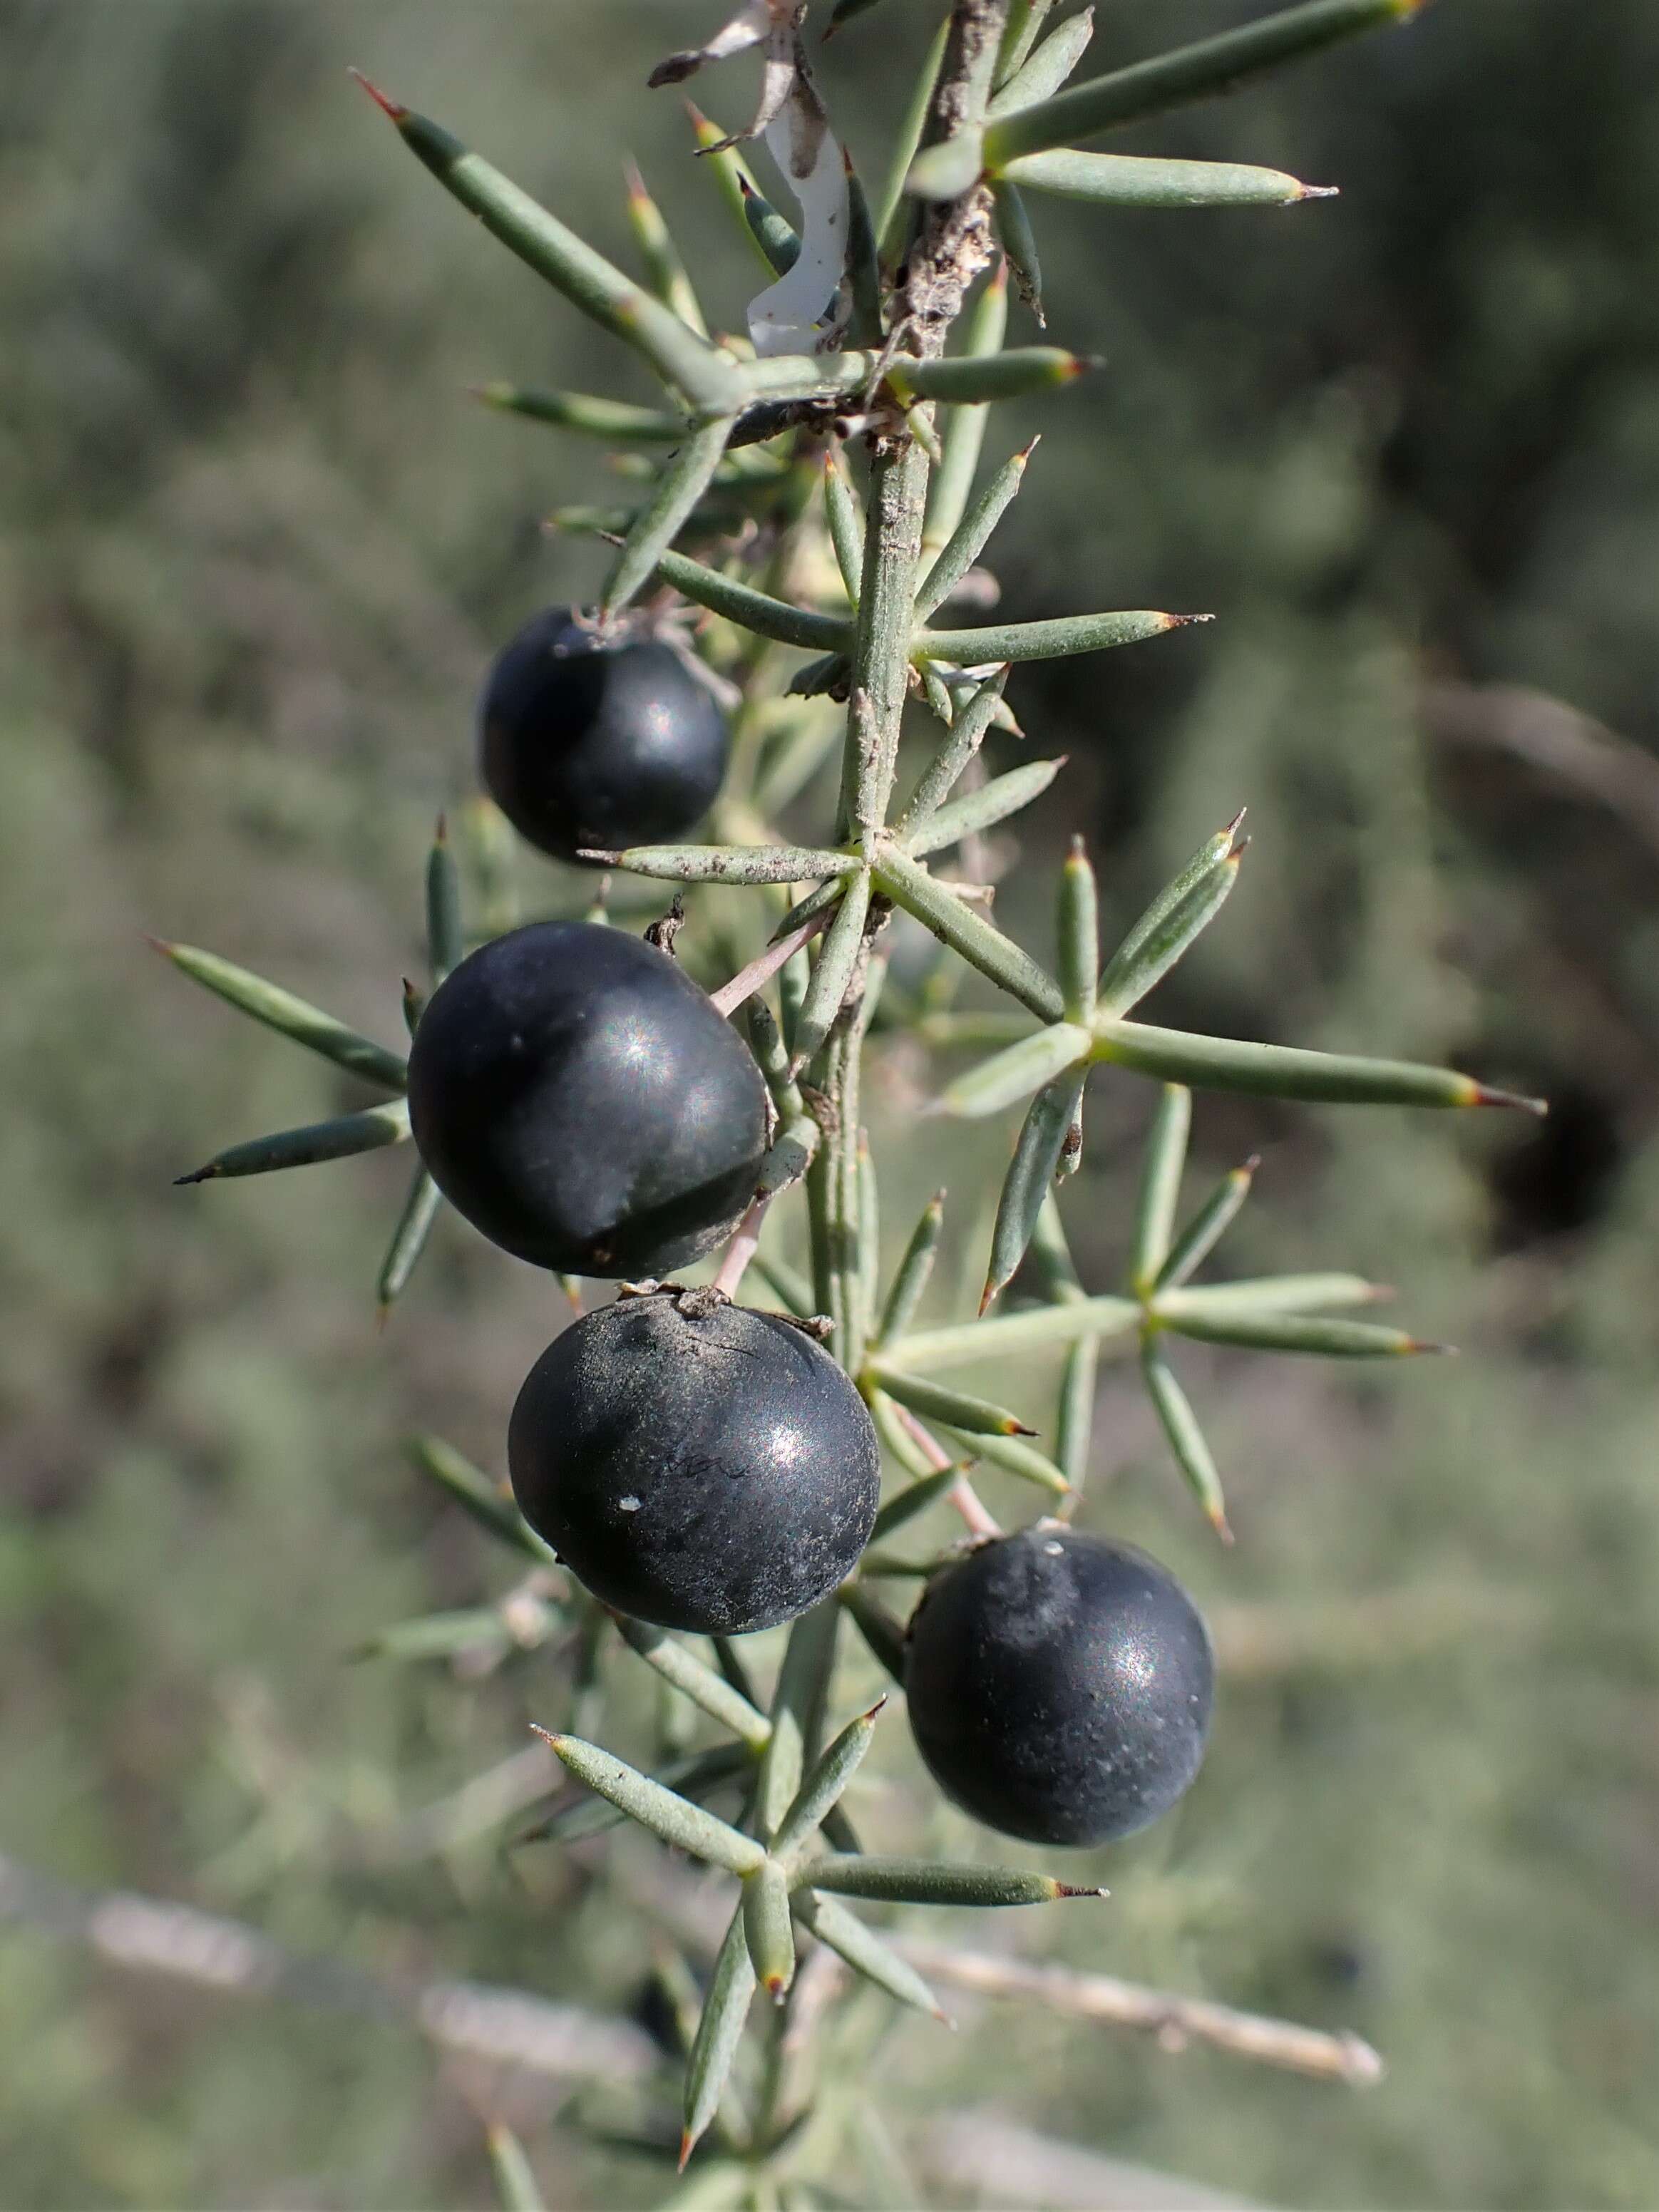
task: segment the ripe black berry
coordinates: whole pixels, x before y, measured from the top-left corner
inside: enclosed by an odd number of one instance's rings
[[[666,643],[647,640],[608,645],[576,623],[574,610],[555,607],[534,617],[501,651],[491,668],[481,703],[479,742],[483,777],[493,798],[526,840],[556,858],[574,861],[584,848],[612,849],[681,837],[702,818],[719,792],[726,761],[727,724],[715,699]]]
[[[621,1299],[580,1321],[550,1344],[525,1382],[510,1419],[508,1455],[514,1491],[526,1518],[598,1598],[635,1617],[664,1627],[728,1636],[762,1629],[796,1618],[836,1586],[858,1560],[874,1521],[879,1486],[878,1448],[868,1412],[845,1373],[805,1331],[778,1316],[733,1305],[710,1292],[665,1291]]]
[[[1187,1594],[1156,1561],[1134,1548],[1046,1522],[988,1544],[940,1574],[929,1587],[911,1623],[905,1683],[911,1726],[923,1758],[943,1790],[969,1813],[1001,1832],[1038,1844],[1093,1844],[1129,1835],[1167,1812],[1191,1784],[1201,1763],[1212,1704],[1213,1663],[1207,1629]]]
[[[409,1096],[414,1137],[429,1172],[459,1212],[507,1252],[550,1269],[599,1277],[659,1277],[704,1254],[732,1231],[753,1193],[767,1140],[767,1101],[760,1073],[740,1037],[669,956],[621,930],[577,922],[544,922],[519,929],[477,950],[446,980],[422,1014],[409,1059]]]

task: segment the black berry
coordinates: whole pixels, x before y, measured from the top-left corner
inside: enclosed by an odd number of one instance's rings
[[[726,717],[711,693],[668,645],[650,639],[606,645],[577,623],[573,609],[551,608],[535,617],[507,645],[492,665],[481,702],[479,741],[483,778],[493,798],[526,840],[554,857],[575,861],[583,849],[612,849],[680,838],[700,820],[718,794],[727,758]]]
[[[931,1583],[911,1624],[905,1679],[911,1726],[922,1756],[942,1789],[969,1813],[1004,1833],[1048,1844],[1095,1844],[1128,1835],[1161,1816],[1187,1791],[1201,1763],[1212,1705],[1213,1662],[1206,1626],[1187,1594],[1158,1563],[1136,1549],[1044,1522],[978,1548]]]
[[[806,1333],[780,1317],[731,1304],[710,1292],[665,1291],[621,1299],[575,1323],[549,1346],[523,1385],[509,1425],[508,1455],[514,1491],[526,1518],[597,1597],[636,1618],[668,1628],[728,1636],[763,1629],[796,1618],[835,1588],[855,1565],[874,1522],[879,1486],[878,1447],[868,1412],[845,1373]]]
[[[414,1138],[433,1177],[460,1212],[503,1249],[549,1269],[603,1277],[659,1277],[696,1259],[731,1232],[752,1194],[766,1146],[767,1103],[761,1075],[739,1036],[669,956],[623,931],[576,922],[544,922],[519,929],[477,950],[449,975],[422,1012],[410,1055],[409,1096]]]

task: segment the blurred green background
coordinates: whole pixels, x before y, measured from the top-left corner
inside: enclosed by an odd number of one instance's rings
[[[1084,828],[1126,922],[1167,870],[1243,802],[1255,841],[1224,919],[1160,996],[1157,1018],[1277,1039],[1447,1059],[1556,1102],[1543,1125],[1200,1102],[1196,1167],[1217,1171],[1260,1149],[1259,1193],[1229,1264],[1354,1267],[1402,1286],[1402,1314],[1462,1360],[1381,1376],[1219,1353],[1182,1361],[1227,1475],[1237,1547],[1221,1556],[1176,1479],[1128,1374],[1104,1368],[1089,1525],[1121,1528],[1165,1556],[1216,1613],[1229,1655],[1212,1758],[1176,1818],[1097,1863],[1113,1902],[944,1930],[1330,2025],[1375,2040],[1390,2072],[1362,2094],[1033,2011],[965,2013],[948,2040],[921,2021],[896,2032],[870,2091],[909,2142],[922,2121],[969,2106],[1265,2203],[1308,2206],[1649,2206],[1659,2202],[1659,11],[1650,0],[1442,0],[1411,33],[1338,52],[1291,77],[1122,143],[1264,161],[1340,185],[1337,201],[1281,211],[1115,216],[1038,206],[1053,335],[1109,365],[1076,391],[1006,411],[992,458],[1041,428],[1045,440],[999,545],[1005,605],[1023,617],[1113,605],[1214,609],[1223,619],[1166,643],[1028,672],[1012,693],[1034,744],[1072,764],[1025,830],[1011,925],[1039,945],[1062,839]],[[0,7],[0,1853],[88,1887],[128,1887],[247,1919],[298,1949],[384,1970],[506,1982],[625,2011],[649,1966],[641,1915],[584,1863],[550,1851],[502,1864],[495,1832],[425,1850],[417,1810],[520,1751],[528,1719],[565,1711],[566,1677],[545,1654],[482,1678],[347,1656],[388,1622],[500,1595],[504,1575],[470,1524],[417,1487],[398,1454],[408,1429],[440,1429],[496,1468],[506,1409],[562,1309],[557,1291],[450,1219],[386,1333],[373,1326],[374,1273],[404,1168],[374,1158],[271,1182],[175,1193],[169,1179],[234,1138],[356,1103],[344,1082],[192,991],[145,950],[143,931],[208,944],[393,1040],[399,977],[418,957],[419,874],[433,814],[468,788],[471,702],[490,651],[539,604],[581,595],[601,556],[548,539],[550,507],[604,494],[603,457],[483,413],[463,387],[497,374],[651,398],[632,366],[488,242],[402,153],[344,76],[359,63],[624,255],[619,163],[644,164],[704,288],[730,327],[754,283],[669,93],[647,93],[659,56],[713,27],[722,11],[647,0],[5,0]],[[0,1923],[0,2199],[13,2206],[467,2206],[489,2200],[479,2115],[505,2110],[529,2141],[550,2203],[647,2203],[659,2170],[601,2147],[552,2085],[469,2073],[398,2027],[194,1993]],[[901,1040],[874,1057],[874,1130],[892,1232],[939,1179],[952,1186],[954,1286],[966,1310],[1009,1131],[915,1134],[921,1067]],[[1119,1263],[1149,1092],[1127,1079],[1097,1085],[1089,1155],[1065,1205],[1086,1280],[1103,1287]],[[933,11],[897,0],[828,49],[822,68],[855,152],[872,160]],[[1119,0],[1103,10],[1091,67],[1249,12],[1220,0]],[[880,1841],[966,1825],[927,1811],[900,1723],[890,1729],[865,1824]],[[615,1741],[648,1743],[651,1702],[617,1655]],[[749,82],[707,80],[707,104],[735,122]]]

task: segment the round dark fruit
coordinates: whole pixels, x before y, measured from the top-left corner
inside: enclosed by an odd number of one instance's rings
[[[1214,1663],[1206,1627],[1186,1591],[1155,1561],[1135,1548],[1046,1522],[985,1545],[935,1577],[910,1624],[905,1683],[911,1727],[924,1760],[947,1796],[986,1825],[1033,1843],[1086,1846],[1126,1837],[1158,1819],[1187,1791],[1201,1764],[1212,1705]]]
[[[728,732],[725,715],[710,691],[668,644],[647,639],[610,644],[579,623],[572,609],[555,607],[534,617],[503,649],[492,665],[480,705],[479,738],[483,777],[490,795],[526,840],[553,857],[575,862],[584,849],[615,849],[679,838],[702,819],[719,792],[726,762]]]
[[[714,1635],[745,1634],[795,1619],[836,1587],[857,1562],[874,1522],[879,1489],[878,1446],[868,1411],[846,1374],[805,1331],[779,1316],[731,1304],[712,1291],[664,1291],[620,1299],[578,1322],[553,1341],[526,1380],[510,1420],[507,1455],[514,1493],[526,1519],[593,1594],[608,1605],[659,1626]]]
[[[615,1278],[660,1277],[694,1261],[730,1234],[752,1195],[767,1144],[767,1099],[761,1075],[744,1041],[669,955],[620,930],[591,924],[544,921],[487,943],[457,966],[422,1012],[409,1057],[409,1098],[414,1138],[428,1170],[456,1208],[491,1241],[520,1258],[558,1272]]]

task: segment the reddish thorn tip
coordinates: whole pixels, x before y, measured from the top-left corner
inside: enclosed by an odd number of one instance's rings
[[[1468,1103],[1475,1106],[1511,1109],[1526,1112],[1540,1118],[1547,1116],[1550,1109],[1547,1100],[1511,1092],[1500,1089],[1475,1084]]]
[[[361,70],[352,66],[348,72],[381,110],[396,125],[400,125],[409,118],[410,111],[406,106],[392,99],[374,84]]]
[[[1056,1887],[1056,1895],[1059,1899],[1104,1898],[1110,1894],[1107,1889],[1099,1886],[1077,1886],[1058,1883]]]
[[[1209,1516],[1213,1529],[1224,1547],[1231,1548],[1235,1545],[1236,1538],[1224,1513],[1218,1512]]]
[[[162,955],[170,957],[174,949],[173,944],[148,933],[141,933],[143,941],[154,951]]]
[[[1309,185],[1304,184],[1301,185],[1294,198],[1297,202],[1316,199],[1325,199],[1340,196],[1340,187]]]
[[[677,2172],[683,2174],[696,2142],[696,2137],[688,2130],[683,2133],[678,2160]]]
[[[539,1737],[556,1753],[563,1740],[562,1736],[545,1729],[535,1723],[530,1723],[531,1732]]]
[[[208,1167],[180,1176],[173,1180],[173,1187],[183,1187],[194,1185],[212,1178],[214,1171]]]
[[[1407,1340],[1401,1350],[1408,1355],[1423,1355],[1449,1357],[1459,1356],[1459,1347],[1449,1343],[1413,1340]]]
[[[1036,1429],[1022,1423],[1017,1418],[1011,1415],[1008,1419],[1008,1423],[1002,1431],[1005,1435],[1035,1437],[1039,1433]]]
[[[872,1723],[883,1711],[889,1699],[887,1694],[884,1693],[860,1717],[866,1722]]]

